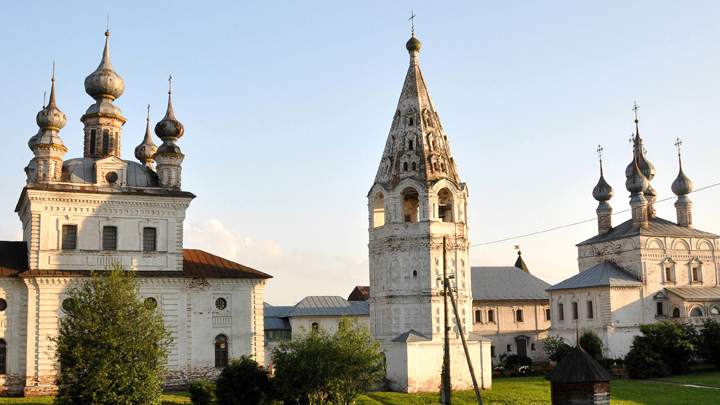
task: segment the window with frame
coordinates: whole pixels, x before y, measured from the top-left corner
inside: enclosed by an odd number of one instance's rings
[[[512,348],[510,344],[507,344],[506,348],[507,350],[505,351],[510,352],[512,351]]]
[[[702,317],[703,315],[703,311],[699,308],[701,307],[696,307],[694,308],[693,308],[690,314],[691,317]]]
[[[521,309],[517,309],[515,312],[516,318],[516,322],[522,322],[524,321],[523,316],[523,310]]]
[[[547,308],[544,310],[545,314],[545,320],[547,321],[551,321],[551,312],[550,308]]]
[[[77,225],[64,224],[66,225],[62,225],[61,246],[61,250],[75,250],[77,247]]]
[[[103,250],[117,250],[117,227],[113,226],[103,226],[103,237],[102,244]]]
[[[89,153],[91,154],[95,154],[96,152],[96,131],[97,130],[93,129],[90,132],[90,136]]]
[[[664,315],[663,302],[656,302],[656,315],[661,316],[663,316]]]
[[[156,228],[152,227],[143,227],[143,251],[156,251]]]
[[[719,316],[720,314],[720,308],[719,308],[716,306],[715,306],[710,309],[710,315],[713,316]]]
[[[562,303],[558,303],[558,314],[559,312],[558,320],[560,321],[564,321],[564,304]]]
[[[103,129],[102,148],[102,154],[106,155],[109,153],[109,149],[110,137],[109,130],[105,129],[104,131]]]
[[[593,305],[593,301],[587,301],[587,318],[589,319],[593,319],[594,317]]]
[[[573,302],[572,305],[572,310],[573,320],[577,320],[579,318],[578,309],[578,304],[577,302]]]
[[[477,323],[481,323],[481,312],[480,310],[476,310],[475,313],[475,322]]]
[[[228,347],[227,338],[224,334],[219,334],[215,339],[215,367],[226,367],[228,360]]]
[[[0,339],[0,374],[7,374],[7,345],[4,339]]]
[[[531,343],[531,351],[535,351],[536,349],[535,343]]]
[[[673,280],[673,274],[672,267],[670,266],[666,266],[665,269],[665,276],[664,281],[667,282],[672,282]]]
[[[489,311],[488,309],[488,314],[487,319],[488,317],[488,322],[495,322],[495,315],[494,310],[490,309]]]
[[[311,325],[311,329],[314,331],[317,331],[319,328],[319,326],[317,322],[313,322]]]
[[[680,309],[678,308],[674,308],[672,314],[673,318],[680,318]]]
[[[699,270],[698,266],[694,266],[691,268],[691,272],[692,282],[698,282],[700,281]]]

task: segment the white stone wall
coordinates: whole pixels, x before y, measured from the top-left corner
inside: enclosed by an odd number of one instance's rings
[[[17,278],[0,278],[0,297],[7,302],[7,308],[0,312],[0,336],[5,342],[7,346],[6,353],[6,374],[0,376],[0,392],[8,390],[21,392],[26,380],[27,338],[28,328],[27,330],[28,315],[27,310],[28,292],[23,281]]]

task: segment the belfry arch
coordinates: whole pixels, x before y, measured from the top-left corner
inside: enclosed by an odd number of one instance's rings
[[[408,187],[403,190],[401,194],[401,198],[403,209],[403,222],[409,222],[411,223],[418,222],[419,218],[419,195],[418,191],[411,187]]]
[[[373,227],[379,227],[384,226],[385,222],[385,215],[384,196],[382,192],[376,192],[373,203]]]
[[[438,191],[438,218],[443,222],[454,222],[453,210],[453,206],[454,200],[452,192],[446,187]]]

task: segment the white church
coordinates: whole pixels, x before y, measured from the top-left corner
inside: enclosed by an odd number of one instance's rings
[[[375,180],[368,194],[369,223],[370,317],[371,330],[385,352],[388,378],[394,390],[409,392],[437,392],[440,382],[444,340],[443,267],[450,275],[452,292],[458,304],[459,320],[452,314],[450,321],[451,378],[454,389],[473,389],[473,384],[461,342],[461,332],[468,342],[468,348],[480,389],[491,388],[491,341],[473,333],[471,276],[467,219],[468,211],[468,188],[460,179],[446,136],[418,64],[418,55],[421,45],[414,35],[405,46],[410,54],[410,64]],[[447,243],[443,251],[443,237]]]
[[[85,80],[85,91],[95,101],[79,119],[84,123],[84,148],[82,157],[64,160],[67,150],[59,134],[67,120],[57,105],[53,79],[49,102],[37,115],[38,133],[30,138],[28,145],[34,156],[26,168],[27,183],[21,192],[16,209],[22,223],[23,242],[0,241],[0,390],[32,396],[54,393],[55,361],[52,337],[56,335],[68,286],[113,263],[119,263],[140,275],[142,297],[156,305],[172,332],[174,343],[170,351],[166,385],[183,385],[189,380],[214,376],[230,357],[253,355],[262,364],[264,360],[263,291],[269,275],[200,250],[183,249],[183,220],[194,195],[181,189],[181,166],[184,156],[176,142],[183,136],[184,128],[174,115],[170,95],[165,116],[153,129],[162,142],[158,148],[152,140],[149,115],[145,135],[137,134],[136,161],[121,160],[121,132],[126,120],[114,101],[124,93],[123,79],[113,70],[108,49],[109,32],[106,32],[105,48],[99,66]]]

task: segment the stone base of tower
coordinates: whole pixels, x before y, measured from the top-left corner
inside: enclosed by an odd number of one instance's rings
[[[392,391],[411,393],[438,392],[440,388],[444,346],[442,339],[435,341],[411,342],[390,342],[382,344],[386,359],[387,378],[389,382],[389,387]],[[480,389],[491,389],[492,365],[490,347],[491,341],[483,338],[482,340],[467,342],[477,382]],[[453,340],[450,345],[450,364],[452,390],[470,390],[474,389],[461,340]]]

